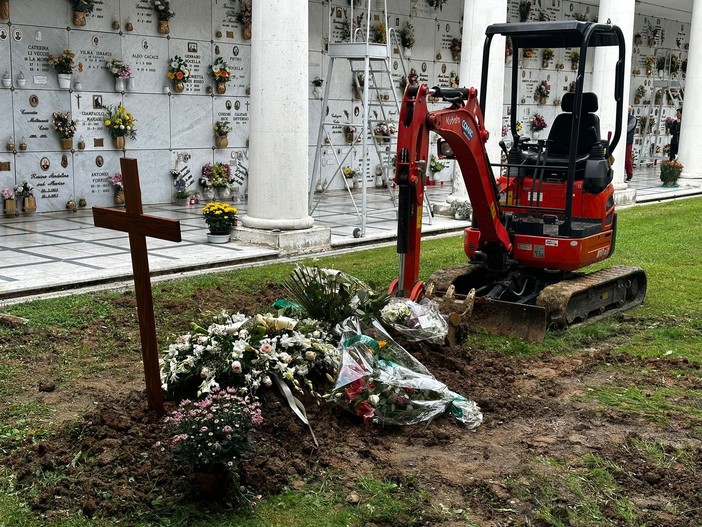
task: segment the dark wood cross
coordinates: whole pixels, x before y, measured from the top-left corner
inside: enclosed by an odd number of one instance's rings
[[[100,207],[93,207],[94,226],[128,232],[129,236],[140,331],[147,397],[149,408],[160,414],[164,414],[163,397],[161,387],[157,344],[146,240],[146,236],[177,242],[181,242],[180,221],[143,214],[137,160],[130,158],[121,158],[120,163],[122,172],[125,197],[125,210]]]

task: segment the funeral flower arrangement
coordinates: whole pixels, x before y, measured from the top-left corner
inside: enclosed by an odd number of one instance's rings
[[[52,124],[54,129],[58,134],[60,138],[73,138],[76,132],[76,125],[77,121],[72,119],[70,112],[54,112],[52,116]]]
[[[178,338],[168,349],[161,361],[161,379],[163,390],[171,391],[196,383],[198,395],[210,392],[217,387],[225,386],[235,388],[238,394],[244,396],[255,396],[260,389],[271,387],[274,383],[283,383],[299,393],[307,390],[314,396],[319,396],[315,381],[327,379],[327,374],[332,374],[339,365],[333,336],[325,330],[326,325],[317,320],[306,318],[295,318],[270,314],[250,316],[240,313],[230,315],[223,312],[206,328],[193,324],[191,332]]]
[[[12,200],[16,199],[15,194],[13,190],[9,188],[5,188],[2,192],[2,196],[4,200]]]
[[[214,62],[210,67],[210,73],[213,78],[215,82],[228,82],[231,80],[230,76],[229,65],[224,61],[222,57],[217,57]]]
[[[182,400],[175,411],[163,420],[172,434],[169,448],[173,449],[174,457],[193,466],[197,471],[210,473],[235,472],[235,462],[251,445],[251,430],[263,422],[259,403],[248,400],[236,395],[236,389],[222,390],[215,387],[205,397],[198,401]]]
[[[204,188],[225,188],[231,183],[231,166],[227,163],[218,162],[213,164],[208,163],[202,167],[202,175],[199,180],[199,184]]]
[[[382,122],[376,125],[374,129],[374,135],[377,136],[389,137],[395,134],[396,130],[393,124],[389,124]]]
[[[152,5],[154,9],[159,20],[168,20],[176,15],[170,8],[170,0],[152,0]]]
[[[170,61],[167,76],[170,80],[176,80],[180,81],[187,82],[191,74],[188,64],[182,57],[177,55],[172,59]]]
[[[29,197],[33,196],[33,191],[34,187],[26,180],[14,187],[14,193],[19,197]]]
[[[70,49],[65,49],[61,55],[55,56],[53,54],[49,54],[47,59],[50,66],[51,66],[60,74],[72,74],[75,67],[81,72],[83,71],[83,67],[82,63],[75,64],[75,53]]]
[[[202,208],[202,214],[205,221],[208,226],[210,233],[215,234],[228,234],[236,221],[236,215],[239,210],[229,204],[218,202],[210,202]]]
[[[343,166],[342,169],[343,176],[349,179],[352,178],[356,177],[358,175],[357,171],[350,166]]]
[[[418,303],[405,298],[392,298],[388,304],[381,310],[381,321],[412,341],[428,340],[439,344],[443,342],[448,332],[448,325],[441,315],[435,302],[425,300]]]
[[[117,106],[111,106],[107,108],[107,112],[103,116],[103,121],[110,133],[111,137],[128,137],[135,140],[136,134],[135,124],[136,120],[121,104]]]
[[[537,100],[548,97],[550,93],[551,88],[549,84],[546,80],[542,80],[535,88],[534,96],[535,100]]]
[[[106,62],[105,66],[113,77],[117,78],[126,79],[130,78],[132,70],[131,66],[124,64],[121,59],[113,58],[108,59]]]

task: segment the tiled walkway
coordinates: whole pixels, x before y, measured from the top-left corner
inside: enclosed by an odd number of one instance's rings
[[[34,214],[2,219],[0,230],[0,306],[32,295],[57,293],[79,287],[114,285],[123,281],[130,281],[132,273],[128,236],[122,233],[94,227],[91,210],[87,208],[73,213],[69,212]],[[148,238],[149,266],[154,276],[178,276],[188,272],[276,259],[282,256],[277,250],[234,242],[222,245],[208,244],[199,206],[158,205],[145,207],[148,214],[180,220],[183,242],[175,243]],[[317,225],[330,227],[332,234],[332,249],[352,248],[362,244],[392,241],[396,234],[395,209],[387,189],[370,188],[367,193],[367,219],[365,236],[356,239],[352,233],[362,225],[347,191],[327,192],[316,206],[313,216]],[[638,201],[669,199],[692,193],[701,194],[702,189],[663,189],[654,168],[637,170],[630,186],[637,189]],[[422,229],[424,233],[458,232],[468,223],[441,216],[430,219],[425,212]],[[436,203],[444,202],[450,187],[426,187],[430,201]],[[361,208],[360,191],[353,191],[357,209]],[[241,215],[246,213],[246,204],[237,204]]]

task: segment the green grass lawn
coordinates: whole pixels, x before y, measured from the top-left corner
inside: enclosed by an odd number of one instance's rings
[[[622,412],[645,419],[654,427],[666,427],[672,418],[689,425],[690,436],[702,441],[701,387],[699,369],[702,358],[702,260],[699,256],[699,241],[702,237],[702,197],[620,210],[616,254],[602,265],[624,264],[643,267],[648,276],[648,292],[645,304],[619,316],[583,327],[549,334],[544,344],[525,343],[517,339],[480,335],[469,336],[471,348],[501,352],[506,360],[547,355],[586,356],[593,349],[607,349],[610,360],[597,366],[611,381],[586,386],[581,401],[599,412]],[[126,354],[134,364],[140,360],[139,344],[132,331],[112,323],[116,314],[133,308],[131,294],[105,292],[34,301],[8,307],[5,311],[31,320],[32,331],[0,327],[0,452],[10,452],[23,439],[38,440],[50,431],[55,408],[19,398],[32,379],[32,362],[26,358],[42,349],[65,383],[104,368],[112,375],[128,375],[109,361]],[[425,490],[404,488],[394,483],[363,478],[358,485],[363,507],[348,506],[343,487],[333,475],[321,476],[300,491],[288,490],[249,509],[211,514],[204,510],[177,504],[159,505],[158,519],[147,510],[133,514],[133,525],[284,526],[329,526],[393,525],[393,518],[402,518],[394,525],[426,525],[423,514],[436,505]],[[577,456],[568,460],[533,458],[518,477],[505,478],[505,485],[524,500],[530,500],[541,525],[636,525],[637,512],[627,496],[621,494],[618,480],[627,467],[596,456]],[[161,347],[176,335],[187,331],[187,324],[221,308],[216,293],[228,290],[264,291],[269,283],[281,283],[295,264],[273,264],[161,283],[153,287],[157,308],[172,299],[188,298],[200,291],[212,291],[211,303],[195,306],[176,321],[157,313]],[[394,246],[320,258],[321,265],[339,269],[384,288],[396,275],[398,266]],[[0,526],[44,526],[46,520],[28,509],[7,470],[0,474]],[[463,262],[462,239],[457,236],[430,240],[423,244],[421,275],[426,278],[433,270]],[[690,452],[682,444],[672,454],[653,440],[629,444],[629,453],[654,463],[689,463]],[[95,323],[105,328],[99,342],[65,341],[73,328]],[[677,381],[663,384],[646,366],[658,360],[677,361],[665,371]],[[63,526],[111,526],[111,521],[74,518],[54,523]],[[460,525],[473,525],[467,512],[442,511]],[[575,495],[583,506],[566,511],[552,505],[560,499],[572,500]],[[619,523],[603,523],[603,510],[614,510]]]

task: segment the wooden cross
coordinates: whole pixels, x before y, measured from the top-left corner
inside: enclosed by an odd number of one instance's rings
[[[120,163],[122,172],[125,197],[125,210],[100,207],[93,207],[94,226],[122,231],[129,233],[129,237],[138,313],[147,397],[149,408],[160,414],[164,414],[163,397],[161,387],[157,344],[146,240],[146,236],[177,242],[181,242],[180,221],[143,214],[137,163],[137,159],[121,158]]]

